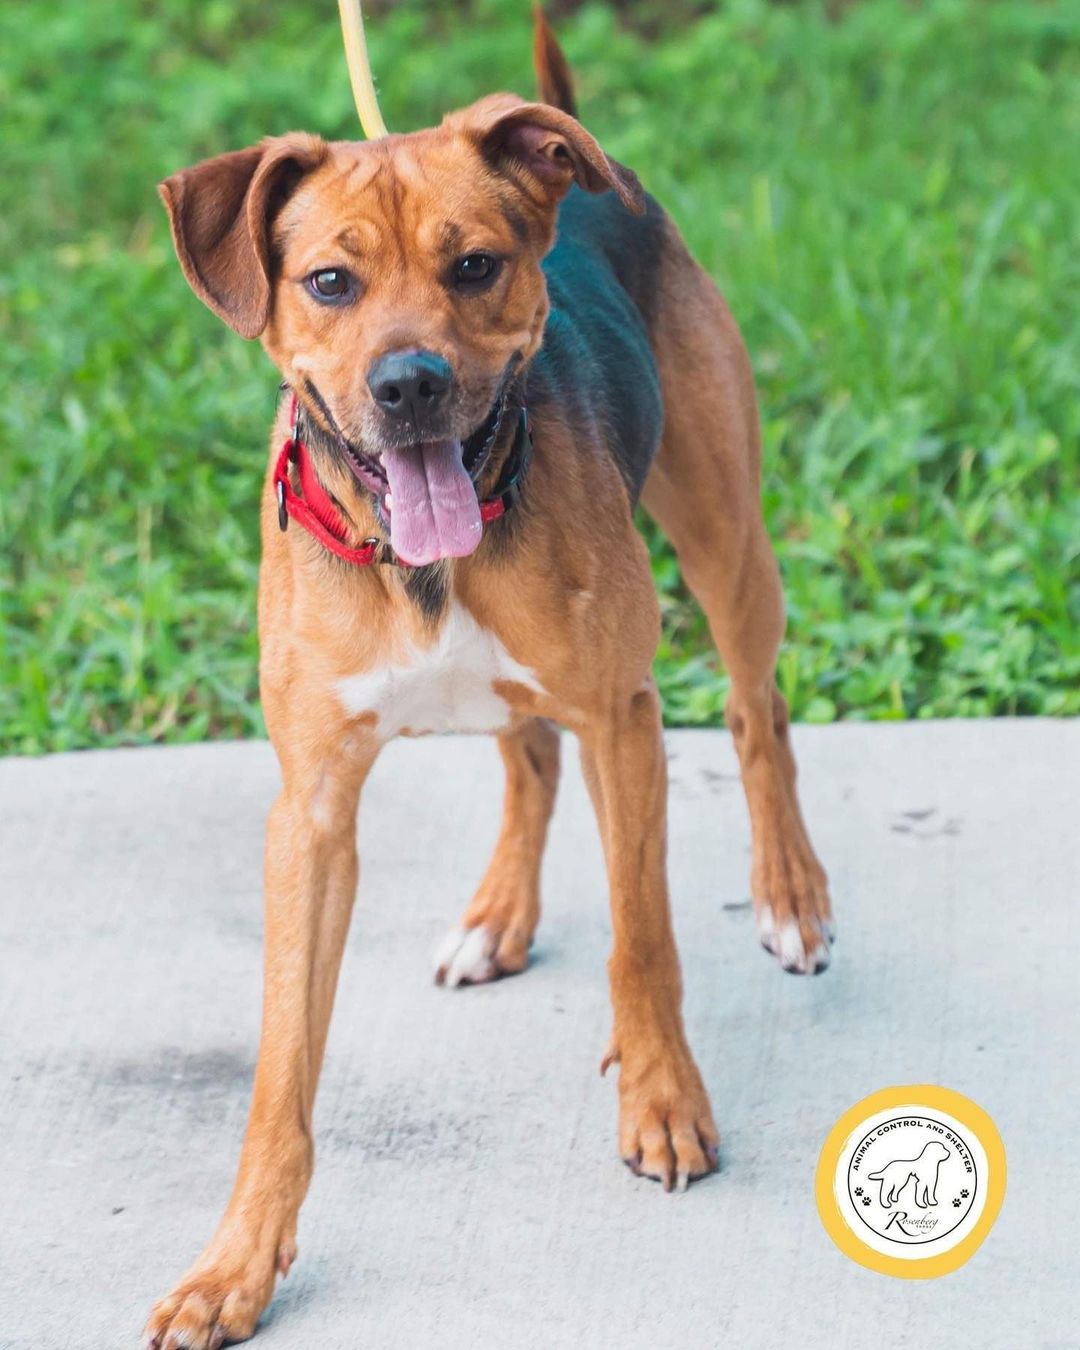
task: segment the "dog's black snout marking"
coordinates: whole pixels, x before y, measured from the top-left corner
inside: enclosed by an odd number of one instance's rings
[[[442,404],[453,383],[453,370],[446,360],[434,353],[422,349],[387,353],[375,361],[368,372],[368,385],[374,401],[388,414],[412,422],[419,430],[425,426]]]

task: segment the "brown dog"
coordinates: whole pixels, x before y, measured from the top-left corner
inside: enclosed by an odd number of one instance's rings
[[[194,166],[161,185],[180,261],[194,291],[244,338],[259,338],[289,388],[275,425],[262,514],[263,552],[259,605],[262,698],[284,785],[268,822],[265,871],[265,1002],[253,1101],[234,1191],[212,1243],[148,1321],[150,1346],[205,1348],[248,1336],[296,1252],[296,1220],[313,1168],[312,1110],[358,871],[354,827],[360,790],[381,746],[394,735],[454,730],[495,732],[508,775],[501,836],[481,887],[438,958],[437,979],[456,986],[522,970],[539,917],[539,867],[559,772],[558,724],[576,732],[603,839],[610,883],[613,944],[609,969],[615,1027],[605,1063],[619,1061],[619,1150],[634,1171],[680,1188],[716,1166],[717,1130],[685,1033],[665,871],[666,780],[659,700],[650,672],[660,626],[648,559],[631,517],[638,495],[672,541],[732,679],[727,715],[740,758],[753,830],[752,890],[761,939],[789,971],[824,969],[832,930],[827,884],[800,817],[785,705],[773,681],[784,616],[778,572],[760,517],[759,431],[750,368],[735,322],[663,211],[575,120],[568,70],[541,20],[537,43],[541,104],[496,94],[447,117],[439,128],[367,143],[330,143],[295,133]]]

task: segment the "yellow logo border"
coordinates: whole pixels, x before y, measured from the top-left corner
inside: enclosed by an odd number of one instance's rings
[[[932,1279],[956,1271],[975,1253],[994,1225],[1005,1196],[1007,1176],[1006,1156],[1002,1139],[990,1115],[963,1094],[934,1084],[889,1087],[868,1095],[843,1114],[829,1132],[820,1155],[815,1178],[815,1195],[819,1215],[826,1232],[842,1253],[861,1266],[889,1276],[910,1279]],[[881,1254],[862,1241],[846,1222],[834,1196],[835,1171],[847,1142],[866,1120],[878,1112],[904,1106],[919,1106],[945,1111],[976,1135],[987,1155],[988,1169],[985,1206],[973,1230],[951,1250],[921,1259],[907,1259]]]

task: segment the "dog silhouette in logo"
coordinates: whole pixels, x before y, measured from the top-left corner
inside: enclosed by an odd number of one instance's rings
[[[911,1159],[898,1159],[889,1163],[879,1171],[868,1175],[868,1179],[880,1181],[880,1204],[887,1209],[897,1203],[901,1194],[912,1179],[915,1183],[914,1195],[915,1203],[921,1209],[936,1205],[936,1186],[941,1163],[950,1155],[950,1151],[941,1141],[931,1141],[925,1145],[918,1157]]]

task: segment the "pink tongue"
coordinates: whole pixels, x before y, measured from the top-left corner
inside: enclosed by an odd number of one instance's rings
[[[463,466],[461,442],[448,440],[383,451],[382,458],[389,483],[391,544],[394,551],[406,562],[418,567],[444,558],[462,557],[472,553],[479,544],[483,528],[477,496],[471,478]]]

